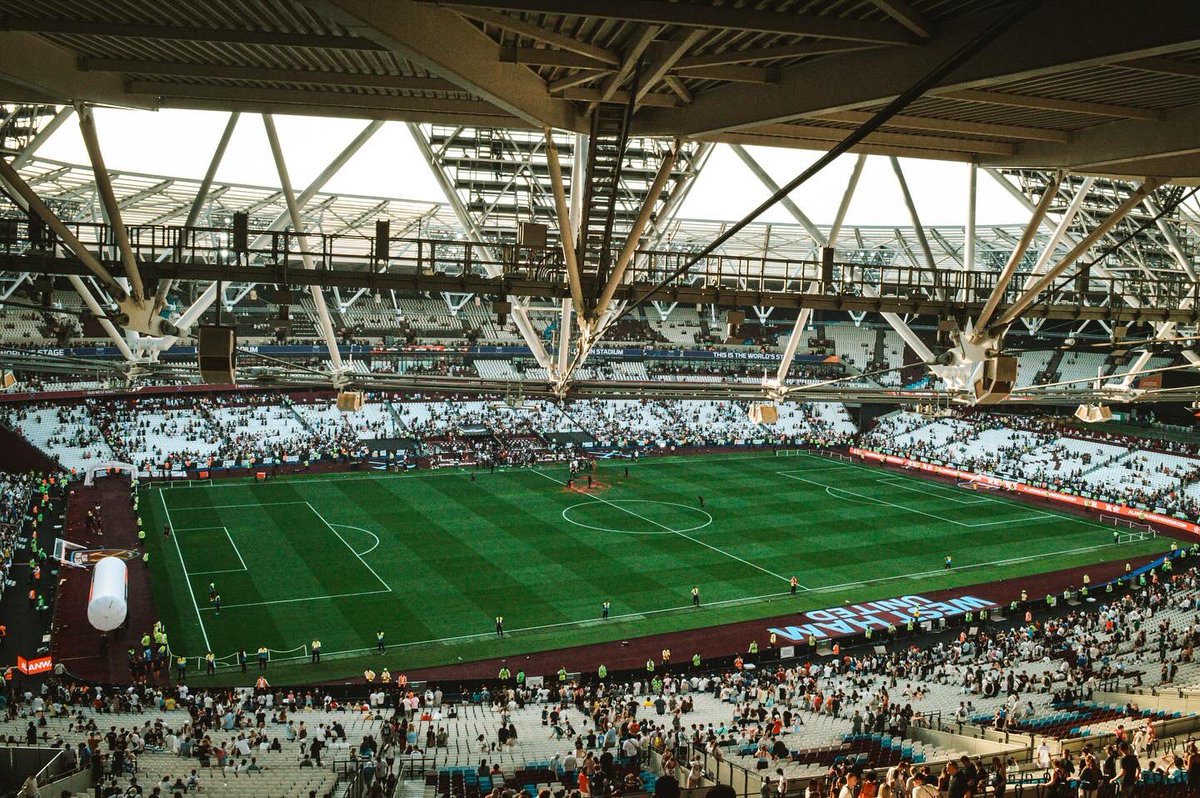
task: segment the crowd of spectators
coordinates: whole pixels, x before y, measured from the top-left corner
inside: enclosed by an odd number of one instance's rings
[[[962,471],[999,477],[1062,491],[1087,494],[1113,503],[1163,510],[1191,518],[1200,517],[1200,491],[1187,489],[1200,483],[1200,445],[1142,438],[1065,425],[1060,420],[1025,416],[976,413],[932,419],[915,413],[898,413],[880,419],[874,427],[859,437],[860,446],[876,451],[953,465]],[[995,432],[1010,432],[1007,438],[988,437]]]

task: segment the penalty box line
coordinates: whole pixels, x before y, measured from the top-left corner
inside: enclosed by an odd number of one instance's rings
[[[580,492],[580,495],[585,495],[594,501],[602,503],[656,526],[664,530],[707,548],[728,558],[732,559],[790,584],[790,579],[721,549],[687,534],[674,529],[599,496]],[[532,469],[534,473],[554,483],[565,487],[566,483],[560,481],[537,469]]]
[[[383,589],[343,594],[326,595],[222,605],[222,609],[230,609],[336,598],[348,597],[392,592],[392,589],[335,528],[309,501],[286,501],[255,504],[206,506],[181,509],[190,510],[289,505],[304,505],[320,520],[322,524],[340,540],[381,585]],[[173,533],[218,529],[224,530],[242,565],[242,569],[236,569],[205,571],[188,571],[185,566],[185,574],[190,576],[240,572],[249,570],[227,527],[218,525],[178,529],[171,523]],[[201,608],[195,600],[193,592],[193,601],[198,617],[200,612],[215,609],[209,607]],[[159,495],[170,524],[170,514],[161,490]],[[360,530],[375,537],[376,544],[365,553],[373,551],[379,544],[379,537],[365,530]],[[173,534],[177,550],[179,546],[177,535]],[[182,563],[182,553],[180,549],[180,557]],[[189,592],[191,587],[189,578]]]

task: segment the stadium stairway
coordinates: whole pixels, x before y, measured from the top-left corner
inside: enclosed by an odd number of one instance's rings
[[[289,404],[288,407],[290,414],[297,422],[301,427],[309,432],[315,432],[313,425],[302,415],[294,404]]]
[[[1056,349],[1044,369],[1045,378],[1047,382],[1053,382],[1059,380],[1061,373],[1061,365],[1065,354],[1065,350]]]
[[[1099,472],[1111,466],[1120,464],[1123,461],[1129,460],[1137,451],[1132,450],[1117,455],[1109,459],[1096,462],[1083,470],[1076,477],[1081,479],[1086,477],[1091,474]]]
[[[872,363],[887,363],[887,349],[886,332],[884,328],[875,329],[876,337],[872,353]]]

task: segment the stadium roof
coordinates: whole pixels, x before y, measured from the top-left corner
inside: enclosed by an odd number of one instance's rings
[[[594,103],[634,101],[633,134],[825,150],[987,27],[1013,4],[997,0],[766,0],[760,3],[644,0],[458,0],[452,4],[406,0],[129,0],[100,4],[66,0],[0,0],[0,95],[9,100],[54,103],[77,101],[152,109],[174,107],[333,115],[440,123],[585,132]],[[1193,133],[1200,119],[1200,16],[1191,0],[1132,4],[1124,0],[1048,0],[857,147],[859,152],[970,161],[999,166],[1067,167],[1075,172],[1200,179],[1200,151]]]

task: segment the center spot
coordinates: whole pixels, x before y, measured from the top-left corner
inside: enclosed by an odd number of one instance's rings
[[[591,501],[581,502],[566,508],[562,513],[564,520],[582,528],[609,533],[639,535],[665,535],[694,532],[709,526],[713,521],[712,515],[700,508],[679,503],[644,499],[612,499],[604,501]]]

